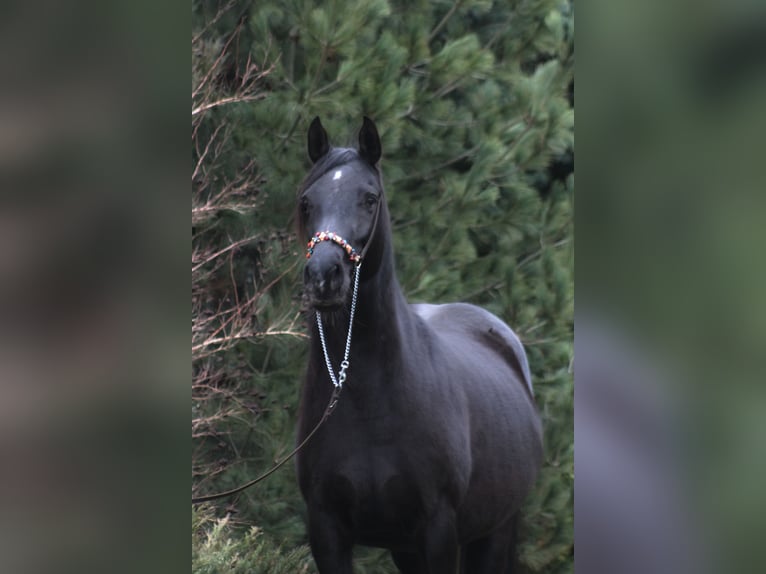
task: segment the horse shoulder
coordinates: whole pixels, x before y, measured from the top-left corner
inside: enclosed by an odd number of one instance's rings
[[[531,375],[524,347],[516,333],[500,319],[491,313],[475,305],[464,303],[434,304],[419,303],[411,305],[411,309],[433,329],[441,333],[459,333],[492,350],[504,360],[523,381],[530,396],[534,396]]]

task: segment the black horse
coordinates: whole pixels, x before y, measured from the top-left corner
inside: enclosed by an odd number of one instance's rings
[[[320,574],[352,574],[352,548],[355,544],[388,548],[400,572],[429,574],[498,574],[510,571],[513,560],[516,516],[537,475],[542,456],[541,425],[534,402],[529,367],[522,344],[510,328],[491,313],[469,304],[408,304],[396,279],[389,215],[378,165],[382,149],[375,124],[366,117],[359,133],[359,149],[334,148],[317,117],[308,131],[308,153],[314,164],[299,192],[298,222],[305,240],[311,239],[304,275],[305,295],[318,320],[312,320],[310,357],[301,403],[298,438],[301,442],[322,418],[337,384],[344,389],[333,412],[297,458],[298,481],[307,505],[310,546]],[[351,318],[353,329],[350,355],[347,346]],[[345,374],[329,374],[328,363]]]

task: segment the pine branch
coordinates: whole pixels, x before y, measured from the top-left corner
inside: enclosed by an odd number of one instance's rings
[[[450,9],[429,35],[428,40],[429,45],[434,39],[437,35],[448,22],[460,6],[462,4],[462,0],[456,0]]]

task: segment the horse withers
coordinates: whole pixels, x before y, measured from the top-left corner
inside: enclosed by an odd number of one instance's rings
[[[380,173],[381,142],[374,122],[364,117],[357,150],[332,147],[318,117],[308,130],[308,152],[313,166],[299,189],[298,225],[309,246],[304,274],[304,296],[317,317],[312,319],[310,358],[302,392],[297,441],[302,441],[323,417],[337,385],[343,388],[333,412],[297,456],[298,480],[307,505],[309,541],[319,574],[352,574],[352,549],[355,544],[387,548],[400,571],[409,574],[500,574],[510,571],[513,562],[516,516],[537,475],[542,459],[542,426],[534,402],[530,372],[522,343],[511,329],[491,313],[469,304],[408,304],[396,279],[389,214]]]

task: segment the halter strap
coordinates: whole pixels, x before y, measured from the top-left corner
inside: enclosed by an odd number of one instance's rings
[[[377,229],[381,207],[381,205],[384,200],[384,193],[381,187],[378,204],[377,204],[373,222],[367,241],[361,252],[360,257],[360,261],[363,260],[370,246],[371,245]]]
[[[358,265],[360,265],[366,254],[371,244],[377,229],[379,218],[381,202],[384,200],[382,192],[376,209],[372,226],[366,243],[359,254],[350,243],[339,235],[330,231],[324,231],[316,232],[307,245],[306,259],[309,259],[313,255],[315,246],[324,241],[331,241],[339,245],[348,255],[351,261]]]
[[[361,257],[351,245],[344,239],[340,236],[330,231],[323,231],[315,233],[315,234],[308,243],[307,248],[306,259],[309,259],[313,255],[315,246],[322,241],[333,241],[346,251],[352,261],[357,264],[361,261]]]

